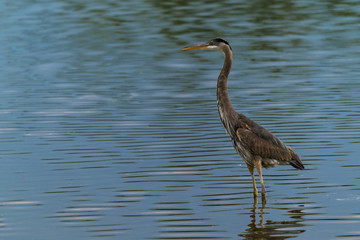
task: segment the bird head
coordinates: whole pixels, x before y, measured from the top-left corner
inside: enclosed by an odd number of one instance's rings
[[[231,48],[228,42],[223,39],[219,38],[215,38],[205,43],[193,45],[182,48],[182,50],[189,50],[198,49],[215,50],[220,50],[224,47],[227,46]]]

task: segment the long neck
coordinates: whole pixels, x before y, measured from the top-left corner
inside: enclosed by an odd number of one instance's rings
[[[233,117],[235,117],[236,113],[231,104],[228,93],[227,86],[227,82],[228,78],[232,65],[232,52],[230,47],[228,46],[224,46],[223,50],[225,59],[224,60],[224,64],[222,69],[219,75],[217,83],[217,102],[219,114],[224,126],[230,135],[234,134],[233,133],[230,122],[232,122]]]

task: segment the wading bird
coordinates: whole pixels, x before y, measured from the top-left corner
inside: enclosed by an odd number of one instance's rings
[[[227,86],[228,76],[232,66],[232,49],[227,41],[220,38],[215,38],[206,43],[185,47],[181,50],[205,49],[212,50],[219,50],[223,52],[225,57],[223,66],[217,81],[217,105],[220,118],[226,130],[230,136],[234,147],[237,152],[244,160],[252,177],[254,196],[257,199],[258,192],[256,187],[256,183],[254,173],[254,168],[256,168],[260,179],[262,190],[262,201],[266,203],[266,192],[262,175],[262,166],[266,168],[277,166],[279,164],[289,164],[298,169],[304,170],[302,162],[298,156],[294,151],[266,129],[242,114],[236,112],[233,108],[228,95]]]

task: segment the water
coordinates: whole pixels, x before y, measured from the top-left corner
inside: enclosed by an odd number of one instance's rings
[[[360,239],[360,185],[358,155],[360,119],[359,81],[360,38],[358,32],[360,9],[356,1],[226,1],[222,2],[170,1],[5,1],[1,2],[0,90],[1,148],[0,237],[6,239],[286,239]],[[223,61],[222,54],[217,52],[183,52],[179,50],[184,46],[209,40],[214,37],[222,37],[230,42],[234,50],[234,64],[229,83],[230,96],[235,108],[265,126],[298,152],[307,169],[300,172],[286,165],[263,171],[267,192],[267,205],[253,204],[251,180],[247,168],[233,149],[217,115],[215,89],[217,76]]]

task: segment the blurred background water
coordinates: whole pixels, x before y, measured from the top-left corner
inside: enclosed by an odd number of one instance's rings
[[[360,239],[360,164],[358,159],[360,118],[360,36],[358,32],[360,21],[360,4],[356,1],[294,1],[272,0],[240,1],[136,0],[132,1],[98,0],[11,1],[5,0],[0,2],[0,98],[0,182],[0,238],[5,239],[284,239],[290,238],[307,239]],[[306,166],[306,171],[297,171],[287,165],[263,171],[268,194],[266,206],[253,204],[251,179],[247,169],[240,157],[235,153],[219,119],[216,107],[216,80],[224,58],[220,52],[181,52],[183,46],[206,41],[215,37],[221,37],[229,41],[234,51],[234,63],[229,82],[230,97],[236,109],[266,127],[297,151]]]

